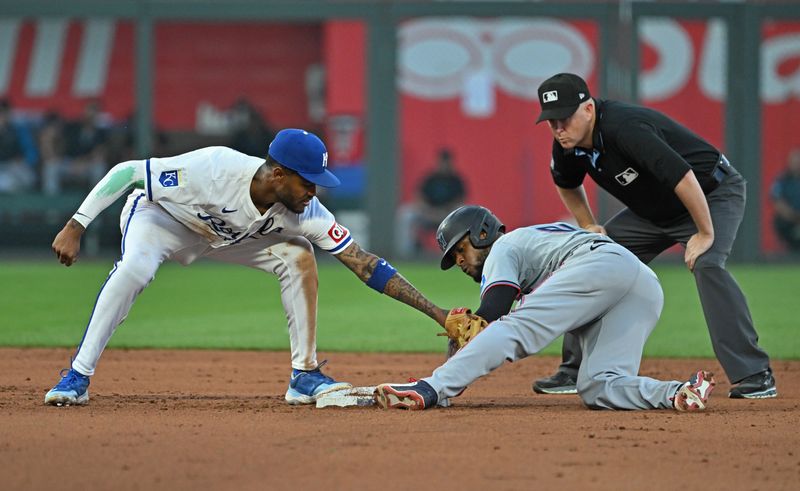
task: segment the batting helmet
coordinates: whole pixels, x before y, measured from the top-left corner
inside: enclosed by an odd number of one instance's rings
[[[465,236],[469,233],[469,240],[473,247],[481,249],[488,247],[505,231],[505,227],[491,211],[486,208],[475,205],[465,205],[451,212],[439,225],[436,236],[438,244],[443,253],[440,265],[443,270],[450,269],[455,263],[455,259],[449,254],[454,246]],[[486,234],[482,239],[482,232]]]

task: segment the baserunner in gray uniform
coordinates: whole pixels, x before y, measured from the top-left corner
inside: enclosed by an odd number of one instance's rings
[[[712,373],[700,369],[687,382],[658,380],[638,375],[644,344],[657,323],[663,304],[663,294],[656,275],[629,251],[603,235],[582,230],[566,223],[554,223],[520,228],[505,234],[505,227],[488,209],[478,206],[464,206],[448,215],[437,230],[437,239],[443,251],[441,267],[446,270],[454,265],[480,283],[481,304],[475,313],[490,322],[488,327],[428,377],[410,384],[380,384],[375,391],[376,399],[381,407],[424,409],[447,404],[449,398],[457,396],[473,382],[508,361],[513,362],[538,352],[564,333],[574,332],[585,355],[578,372],[577,390],[584,403],[592,409],[675,409],[681,411],[703,410],[715,383]],[[518,306],[510,310],[515,299]]]

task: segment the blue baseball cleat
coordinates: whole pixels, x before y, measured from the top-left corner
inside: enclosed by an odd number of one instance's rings
[[[336,381],[330,377],[325,375],[321,372],[321,368],[327,363],[327,359],[319,364],[316,369],[307,371],[293,369],[289,386],[284,399],[290,404],[294,405],[315,403],[317,399],[322,395],[330,392],[352,388],[350,383]]]
[[[419,380],[412,383],[402,384],[381,384],[376,387],[374,394],[375,399],[379,406],[384,409],[393,408],[415,410],[420,410],[432,408],[437,405],[438,395],[434,388],[425,381]],[[441,404],[444,406],[450,405],[448,404]]]
[[[61,372],[61,379],[56,386],[47,393],[44,400],[45,405],[65,406],[76,405],[83,405],[88,404],[89,398],[88,386],[90,382],[90,378],[72,369],[63,369]],[[68,373],[64,374],[65,370]]]

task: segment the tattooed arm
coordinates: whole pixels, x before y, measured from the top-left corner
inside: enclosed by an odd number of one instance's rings
[[[387,281],[383,289],[383,293],[418,310],[427,315],[443,326],[448,311],[440,308],[431,302],[402,276],[399,272],[395,272]],[[363,250],[354,242],[343,251],[335,256],[340,261],[357,275],[364,283],[368,282],[377,268],[386,268],[387,263],[368,251]],[[378,265],[382,260],[383,266]]]

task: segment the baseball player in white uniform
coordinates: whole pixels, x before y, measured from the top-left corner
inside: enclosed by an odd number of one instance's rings
[[[289,404],[309,404],[325,393],[350,386],[322,374],[316,356],[317,302],[317,269],[312,243],[335,256],[369,286],[415,308],[442,324],[447,313],[430,302],[400,275],[387,261],[361,249],[344,226],[316,199],[316,186],[335,187],[340,181],[327,168],[327,152],[321,139],[299,128],[281,130],[270,145],[266,159],[249,156],[226,147],[207,147],[174,157],[123,162],[113,167],[91,192],[52,243],[60,262],[68,266],[78,258],[81,236],[92,220],[122,195],[133,189],[121,214],[121,257],[114,265],[98,295],[86,329],[69,370],[63,370],[60,382],[44,396],[46,405],[85,405],[89,399],[88,386],[102,352],[118,325],[124,320],[137,296],[152,280],[162,262],[172,259],[186,266],[201,257],[257,268],[278,277],[290,338],[292,375],[285,399]]]
[[[471,383],[508,361],[513,362],[538,352],[567,331],[577,334],[586,355],[578,373],[577,390],[586,406],[595,409],[652,409],[673,408],[680,411],[703,410],[715,383],[711,372],[697,371],[688,382],[658,380],[638,375],[644,344],[657,322],[663,303],[663,294],[656,275],[630,252],[605,236],[576,228],[566,222],[525,227],[506,233],[503,225],[488,209],[478,206],[464,206],[448,215],[437,230],[437,238],[443,253],[441,268],[447,269],[455,265],[481,284],[481,303],[476,313],[491,323],[429,377],[410,384],[381,384],[376,389],[376,399],[382,407],[421,409],[442,405],[465,390]],[[510,310],[515,299],[518,303],[515,309]]]

